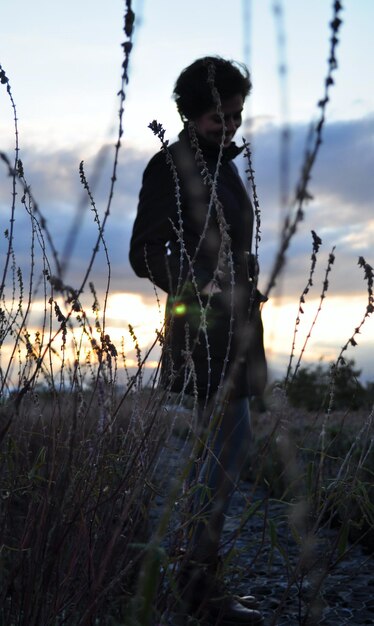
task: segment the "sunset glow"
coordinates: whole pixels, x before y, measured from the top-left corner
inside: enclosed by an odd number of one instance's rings
[[[217,2],[191,0],[181,23],[180,10],[171,0],[145,3],[134,1],[135,35],[130,61],[117,180],[104,235],[111,263],[111,284],[106,313],[106,331],[118,348],[123,344],[129,366],[137,366],[135,341],[144,355],[155,341],[147,366],[157,363],[160,350],[156,335],[163,327],[165,294],[159,294],[160,306],[147,279],[137,279],[128,263],[128,249],[144,167],[160,145],[147,126],[154,118],[163,124],[169,141],[173,141],[182,125],[170,92],[181,69],[197,57],[213,53],[248,63],[254,88],[247,101],[241,131],[252,143],[257,189],[261,207],[260,284],[265,285],[278,248],[279,228],[285,213],[280,198],[280,140],[287,125],[290,198],[296,186],[308,134],[317,117],[324,88],[330,36],[331,2],[294,0],[283,2],[285,70],[280,78],[277,24],[269,3],[253,1],[249,31],[244,33],[240,1],[230,15],[230,37],[224,11],[217,10]],[[26,175],[60,256],[73,230],[75,243],[70,252],[68,283],[75,289],[80,284],[97,238],[97,225],[79,180],[78,166],[83,158],[100,220],[106,211],[118,122],[118,93],[122,65],[123,3],[90,2],[88,6],[68,0],[57,8],[46,1],[35,4],[23,0],[1,4],[0,16],[3,26],[1,63],[9,79],[17,109],[19,145]],[[304,218],[288,249],[281,298],[274,292],[263,310],[266,343],[271,374],[280,377],[287,366],[298,308],[298,298],[308,272],[311,228],[316,231],[323,241],[323,255],[336,246],[337,260],[334,270],[334,290],[329,291],[306,348],[303,361],[333,361],[363,319],[366,305],[365,285],[356,262],[361,254],[372,267],[374,228],[372,203],[373,191],[374,99],[370,80],[374,3],[368,0],[344,2],[336,74],[327,108],[322,145],[310,180],[312,200],[305,205]],[[18,188],[14,230],[14,272],[21,268],[26,294],[31,254],[30,219],[19,201],[23,192]],[[356,339],[358,346],[347,349],[347,357],[355,359],[365,378],[374,379],[374,320],[368,319]],[[5,86],[0,85],[2,148],[14,155],[13,113]],[[315,291],[303,308],[296,336],[295,354],[297,359],[319,304]],[[101,306],[104,299],[107,265],[100,248],[89,279],[94,283]],[[32,338],[42,326],[45,306],[40,292],[35,292],[27,327]],[[4,168],[0,196],[3,233],[9,229],[11,181]],[[100,339],[91,308],[89,288],[81,295],[96,338]],[[2,347],[2,365],[12,355],[6,343]],[[46,247],[52,273],[57,273],[50,248]],[[87,336],[82,337],[82,354],[91,348]],[[41,248],[35,248],[35,263],[41,265]],[[245,171],[242,155],[236,160],[240,172]],[[159,38],[166,22],[168,26],[168,38]],[[55,347],[57,359],[62,344],[58,336]],[[12,286],[9,280],[5,301],[11,298]]]

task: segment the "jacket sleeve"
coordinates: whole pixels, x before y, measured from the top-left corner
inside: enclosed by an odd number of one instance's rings
[[[171,280],[170,275],[171,271],[168,252],[170,246],[176,239],[174,228],[178,226],[177,204],[172,176],[167,164],[165,156],[161,151],[153,157],[145,169],[139,199],[137,215],[134,223],[130,246],[129,256],[131,265],[137,275],[141,277],[147,277],[154,281],[156,285],[165,291],[170,292],[175,278]],[[178,270],[174,268],[173,275]]]
[[[177,233],[179,222],[176,191],[172,173],[163,152],[159,152],[151,160],[145,169],[139,199],[137,215],[134,223],[129,256],[131,265],[138,277],[148,277],[160,288],[170,294],[176,294],[179,279],[186,288],[186,281],[191,280],[189,263],[186,257],[181,259],[180,246]],[[211,277],[211,273],[195,265],[194,270],[195,278],[199,288],[207,283]]]

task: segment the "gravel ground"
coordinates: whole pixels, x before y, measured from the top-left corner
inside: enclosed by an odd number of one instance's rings
[[[359,545],[349,546],[341,560],[335,559],[336,563],[331,567],[331,548],[337,536],[337,529],[323,530],[317,537],[310,554],[310,566],[303,580],[292,584],[292,572],[299,559],[301,546],[293,539],[287,519],[287,504],[268,499],[266,512],[263,503],[238,534],[240,517],[247,502],[267,501],[261,489],[253,493],[253,486],[247,482],[241,482],[239,491],[234,494],[222,537],[227,550],[232,544],[235,535],[236,557],[229,565],[227,583],[230,591],[244,595],[252,593],[260,600],[260,609],[264,616],[264,626],[312,626],[323,625],[334,626],[374,624],[374,575],[373,558]],[[176,466],[180,463],[180,445],[176,439],[160,465],[164,479],[175,475]],[[183,626],[189,623],[187,618],[178,621],[177,616],[169,615],[167,619],[161,622],[159,626]],[[165,500],[160,496],[155,499],[154,520],[158,519]],[[170,522],[172,529],[179,523],[177,511]],[[324,582],[318,584],[322,576]]]
[[[374,624],[374,577],[373,558],[366,554],[360,545],[350,546],[344,558],[337,563],[324,579],[319,592],[316,588],[321,577],[329,566],[327,560],[337,533],[335,529],[324,531],[318,539],[314,549],[315,564],[301,585],[294,584],[289,587],[290,575],[292,565],[298,562],[301,547],[292,539],[287,522],[279,523],[278,519],[286,513],[284,504],[270,501],[268,513],[269,519],[277,518],[277,540],[284,554],[272,546],[271,534],[267,525],[260,551],[253,538],[261,536],[264,528],[263,519],[260,515],[253,516],[241,532],[237,542],[237,547],[242,549],[237,564],[245,572],[251,564],[248,574],[241,577],[236,589],[244,594],[250,592],[259,598],[266,625],[291,626],[298,624],[340,626],[347,624],[354,626],[364,624]],[[232,513],[243,507],[241,499],[236,493],[232,506]],[[225,533],[233,532],[236,522],[234,517],[226,521]],[[243,484],[243,491],[250,491],[250,484]]]

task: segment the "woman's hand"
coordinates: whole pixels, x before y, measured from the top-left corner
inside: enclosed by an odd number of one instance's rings
[[[211,280],[203,287],[201,291],[201,295],[211,295],[222,292],[221,288],[218,285],[214,280]]]

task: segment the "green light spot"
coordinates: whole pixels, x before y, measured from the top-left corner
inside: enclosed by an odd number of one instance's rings
[[[186,312],[186,305],[183,303],[179,303],[175,305],[174,310],[175,315],[181,316],[185,314]]]

